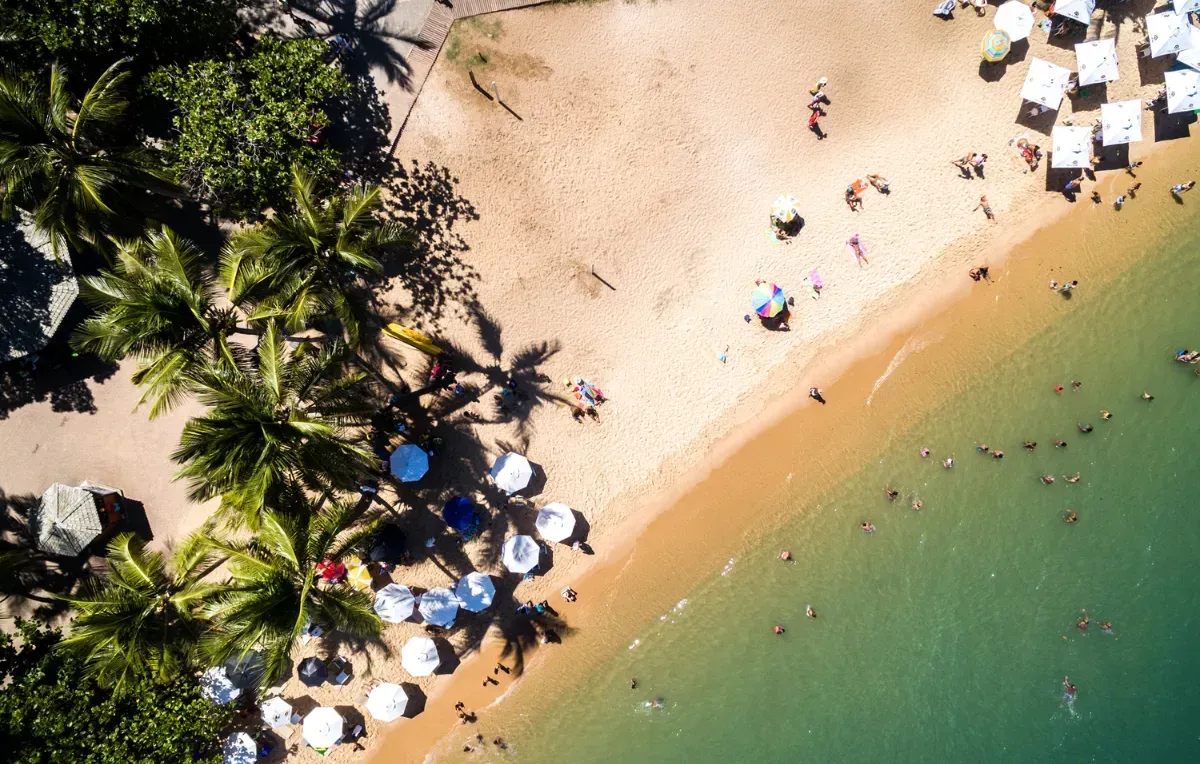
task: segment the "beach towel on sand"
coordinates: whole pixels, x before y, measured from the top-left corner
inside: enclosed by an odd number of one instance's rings
[[[946,0],[937,6],[933,12],[933,14],[946,18],[952,18],[952,13],[955,7],[955,0]]]

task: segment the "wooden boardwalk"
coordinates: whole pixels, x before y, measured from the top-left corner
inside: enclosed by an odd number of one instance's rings
[[[448,7],[440,1],[436,0],[416,37],[420,44],[414,46],[406,60],[411,68],[411,89],[407,90],[396,101],[397,113],[392,114],[393,119],[400,123],[392,143],[393,150],[401,135],[418,97],[446,40],[452,23],[459,19],[501,11],[546,4],[550,0],[450,0],[452,6]]]

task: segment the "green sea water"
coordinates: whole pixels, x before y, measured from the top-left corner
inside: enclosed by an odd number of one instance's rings
[[[525,762],[917,762],[1200,761],[1200,379],[1171,359],[1176,348],[1200,346],[1200,234],[1148,253],[1120,279],[1101,290],[1080,289],[1069,311],[980,378],[958,381],[949,402],[892,439],[889,448],[814,505],[796,508],[795,518],[755,549],[736,549],[731,560],[603,666],[562,695],[553,712],[528,721],[504,757]],[[977,441],[1005,449],[1003,461],[975,453]],[[1064,702],[1064,674],[1079,688],[1074,702]],[[902,493],[893,505],[881,493],[887,480]],[[1075,626],[1082,607],[1091,618],[1086,632]],[[793,552],[792,565],[775,559],[781,548]],[[1061,520],[1068,508],[1079,514],[1074,526]],[[914,494],[925,503],[920,513],[908,508]],[[953,470],[939,462],[952,452],[958,456]],[[1044,472],[1059,476],[1054,486],[1038,481]],[[858,530],[865,519],[877,526],[870,536]],[[1020,448],[1025,439],[1039,442],[1035,453]],[[1095,425],[1091,434],[1077,432],[1079,421]],[[1078,472],[1081,482],[1067,485],[1062,476]],[[804,617],[808,603],[819,612],[815,621]],[[1144,389],[1156,395],[1151,404],[1139,399]]]

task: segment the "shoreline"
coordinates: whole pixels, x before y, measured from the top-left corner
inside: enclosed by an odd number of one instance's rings
[[[1075,207],[1059,202],[1030,230],[1009,229],[974,260],[991,265],[993,284],[976,284],[965,279],[963,256],[987,231],[968,236],[944,252],[936,269],[893,290],[882,313],[824,340],[816,360],[797,369],[807,379],[819,380],[833,404],[862,395],[867,409],[838,412],[835,426],[807,398],[806,385],[772,401],[762,389],[726,410],[713,426],[726,429],[699,464],[676,472],[671,467],[689,457],[706,439],[685,445],[659,469],[673,476],[669,488],[637,501],[635,511],[608,536],[617,543],[593,560],[571,585],[580,593],[580,604],[561,607],[568,623],[584,634],[601,632],[600,643],[612,649],[614,630],[639,632],[688,590],[720,568],[711,528],[738,528],[743,550],[792,517],[778,512],[752,532],[746,522],[764,508],[743,508],[731,524],[727,504],[710,496],[734,493],[749,481],[780,482],[779,470],[766,477],[760,474],[777,447],[765,448],[755,443],[784,432],[825,433],[833,453],[811,454],[807,461],[818,466],[806,488],[806,504],[865,465],[864,452],[876,453],[887,445],[874,435],[881,430],[849,424],[861,417],[886,419],[889,433],[902,432],[935,407],[937,400],[899,406],[893,399],[919,366],[942,366],[932,358],[946,352],[961,366],[962,335],[979,329],[1002,296],[1019,302],[1046,289],[1040,273],[1060,267],[1051,264],[1058,247],[1042,245],[1043,238],[1061,242],[1099,239],[1098,227],[1089,228],[1089,205],[1079,202]],[[468,732],[498,726],[511,736],[519,720],[540,713],[559,693],[571,674],[586,673],[600,663],[598,644],[527,651],[524,675],[489,690],[470,683],[478,679],[467,675],[499,658],[500,642],[487,639],[478,650],[464,656],[456,672],[430,688],[427,711],[401,728],[389,730],[370,760],[384,762],[430,761],[457,749],[457,724],[448,695],[480,713],[480,722],[464,729]],[[654,605],[616,614],[616,592],[625,576],[638,577],[656,582]],[[1019,342],[992,340],[989,350],[1007,356],[1040,329],[1032,310],[1017,312]],[[973,378],[997,360],[988,352],[989,360],[970,365],[966,378]],[[1117,275],[1087,274],[1085,286],[1112,280]],[[1151,184],[1165,172],[1158,166],[1138,176]],[[993,301],[979,301],[974,291],[1000,288]],[[1091,247],[1078,248],[1092,257],[1084,264],[1090,272],[1097,266]],[[1070,309],[1064,300],[1037,314]],[[388,738],[402,736],[405,744],[389,750]],[[602,602],[588,598],[588,592],[609,592]],[[1169,146],[1153,143],[1151,153],[1161,156]],[[1119,184],[1119,178],[1101,178],[1104,189]],[[688,547],[687,563],[671,549]],[[672,557],[676,565],[669,575],[662,569]],[[1137,260],[1120,261],[1118,275]],[[580,667],[579,652],[588,654],[587,668]],[[537,690],[527,689],[531,677],[540,681]],[[1026,209],[1049,199],[1028,199]],[[910,342],[920,337],[917,348],[906,354]],[[838,348],[826,357],[822,351],[831,346]],[[1132,205],[1121,215],[1132,218]]]

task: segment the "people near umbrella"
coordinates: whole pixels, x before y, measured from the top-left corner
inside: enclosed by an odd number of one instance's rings
[[[756,285],[751,297],[752,308],[757,315],[765,319],[770,319],[774,318],[787,310],[787,299],[782,289],[778,285],[759,280]]]
[[[327,558],[316,564],[316,572],[318,576],[328,582],[333,583],[339,582],[346,574],[346,566],[340,562]]]
[[[400,623],[411,617],[416,607],[416,600],[409,587],[393,583],[383,587],[376,593],[373,608],[381,619],[390,623]]]
[[[1052,11],[1056,16],[1085,26],[1089,24],[1096,5],[1096,0],[1060,0],[1053,5]]]
[[[442,516],[447,525],[466,539],[471,539],[478,531],[481,525],[481,521],[472,502],[467,498],[459,496],[447,501],[443,509]]]
[[[1018,0],[1009,0],[999,6],[993,18],[993,26],[1006,34],[1011,42],[1015,42],[1026,39],[1032,30],[1034,23],[1034,16],[1030,6]]]
[[[38,505],[30,512],[29,525],[38,549],[50,554],[71,557],[82,554],[89,544],[99,536],[104,530],[96,498],[96,494],[84,488],[55,483],[44,492]]]
[[[391,455],[389,460],[391,473],[399,480],[406,483],[419,481],[429,470],[429,454],[419,446],[414,444],[405,444],[398,447]]]
[[[341,741],[343,737],[344,718],[332,707],[318,707],[309,713],[303,720],[302,735],[305,742],[310,746],[319,751],[327,750]]]
[[[989,63],[999,62],[1007,56],[1011,48],[1011,39],[1007,33],[998,29],[993,29],[985,34],[981,42],[980,52],[983,60]]]
[[[403,687],[397,684],[389,682],[384,682],[372,689],[368,695],[366,703],[367,710],[374,719],[385,722],[389,722],[401,717],[404,713],[409,699]]]
[[[507,452],[498,458],[493,465],[489,473],[497,488],[509,495],[513,494],[527,487],[533,475],[533,469],[526,457],[513,452]]]
[[[480,572],[476,571],[468,574],[459,580],[455,588],[455,594],[461,607],[470,612],[477,613],[489,607],[495,599],[495,587],[490,577]]]
[[[1074,127],[1062,125],[1055,125],[1052,132],[1051,167],[1057,169],[1082,169],[1091,167],[1092,128],[1088,127]]]
[[[452,627],[457,615],[459,603],[455,593],[448,588],[438,587],[427,591],[419,597],[419,611],[422,618],[426,623],[440,628],[448,629]]]
[[[405,643],[401,651],[401,665],[412,677],[423,677],[432,674],[440,664],[440,658],[436,643],[428,637],[414,637]]]
[[[260,707],[263,723],[266,727],[274,729],[291,724],[293,712],[293,707],[281,697],[277,696],[268,699],[262,703]]]
[[[230,735],[224,742],[222,748],[222,764],[256,764],[258,757],[258,748],[253,738],[245,732],[238,732]]]
[[[355,560],[348,566],[346,579],[348,584],[360,591],[365,591],[373,589],[374,577],[368,565],[359,560]]]
[[[378,565],[385,570],[389,567],[400,564],[407,554],[407,540],[404,531],[396,523],[385,523],[379,529],[372,540],[368,557],[369,561]]]
[[[515,535],[506,540],[502,548],[502,562],[507,570],[515,573],[526,574],[536,568],[539,562],[541,551],[540,547],[534,539],[526,535]]]
[[[791,194],[779,196],[772,206],[770,217],[772,231],[778,240],[787,240],[795,236],[799,231],[802,221],[795,198]],[[819,100],[813,102],[819,104]]]
[[[566,541],[574,533],[575,521],[574,512],[566,505],[558,502],[545,505],[539,510],[535,521],[535,525],[539,534],[543,539],[555,543]]]
[[[298,677],[303,684],[312,687],[316,687],[321,685],[325,682],[328,675],[328,671],[324,662],[315,656],[311,656],[302,660],[299,664],[297,669]]]
[[[202,695],[214,703],[221,705],[229,704],[241,696],[242,692],[229,677],[225,668],[222,666],[209,668],[201,676],[199,681]]]

